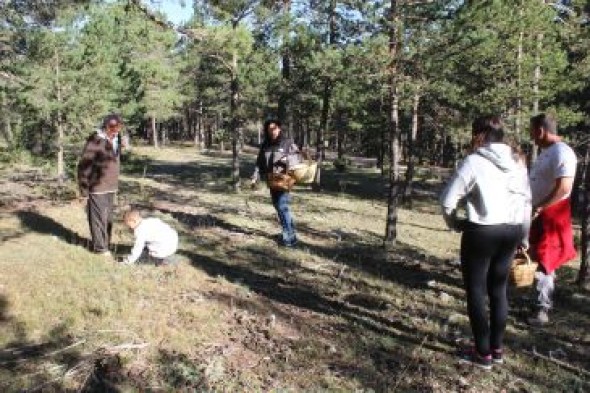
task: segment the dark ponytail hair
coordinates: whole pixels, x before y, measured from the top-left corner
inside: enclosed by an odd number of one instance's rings
[[[485,143],[495,143],[502,142],[504,138],[504,133],[503,124],[499,116],[494,115],[492,116],[485,116],[477,118],[473,121],[472,126],[472,137],[481,136]]]

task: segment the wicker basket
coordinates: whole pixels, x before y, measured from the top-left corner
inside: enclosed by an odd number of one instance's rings
[[[317,171],[318,163],[314,161],[304,162],[299,164],[295,166],[290,169],[289,174],[296,180],[297,184],[309,184],[313,182]]]
[[[267,182],[268,186],[271,190],[278,191],[289,192],[295,183],[295,179],[288,174],[274,173],[270,173],[267,178]]]
[[[533,262],[527,253],[524,252],[515,256],[512,264],[510,274],[511,280],[516,287],[524,287],[532,285],[534,281],[535,275],[538,265],[536,262]]]

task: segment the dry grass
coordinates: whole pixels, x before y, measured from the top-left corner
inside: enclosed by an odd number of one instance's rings
[[[458,236],[447,231],[431,200],[423,199],[414,210],[400,209],[399,246],[387,254],[380,248],[385,216],[381,178],[371,169],[326,174],[327,191],[318,195],[303,189],[295,191],[292,205],[302,245],[296,249],[277,249],[272,238],[279,228],[265,188],[236,194],[228,192],[229,161],[226,155],[201,155],[187,149],[138,149],[126,166],[118,209],[132,204],[171,223],[181,233],[181,264],[163,268],[146,265],[121,267],[87,252],[84,246],[88,233],[83,207],[74,203],[47,204],[37,210],[10,209],[0,219],[0,292],[0,386],[4,392],[39,388],[45,391],[81,390],[162,391],[190,390],[243,391],[359,390],[440,392],[545,391],[581,392],[590,389],[583,375],[526,353],[533,348],[583,370],[590,365],[590,307],[588,293],[577,293],[571,286],[571,271],[564,269],[555,322],[544,330],[531,330],[522,323],[528,309],[527,292],[515,293],[507,337],[508,363],[488,374],[457,366],[453,356],[457,340],[469,337],[463,290],[457,265]],[[120,255],[129,249],[132,236],[118,224],[113,240]]]

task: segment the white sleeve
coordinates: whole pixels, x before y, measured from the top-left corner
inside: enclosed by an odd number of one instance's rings
[[[566,177],[575,177],[576,170],[577,164],[577,158],[574,152],[571,148],[565,146],[559,150],[557,155],[555,157],[556,161],[554,167],[554,179]]]
[[[146,244],[146,240],[145,231],[139,230],[141,231],[137,231],[136,236],[135,243],[131,252],[127,259],[129,263],[134,263],[138,260],[141,255]]]
[[[449,228],[454,228],[456,211],[459,201],[465,197],[470,191],[473,185],[474,175],[471,167],[467,159],[462,162],[462,163],[457,170],[443,191],[439,199],[443,212],[443,216]]]

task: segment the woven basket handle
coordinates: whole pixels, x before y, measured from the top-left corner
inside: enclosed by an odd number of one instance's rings
[[[527,265],[533,264],[532,263],[532,261],[528,253],[528,252],[523,250],[523,251],[519,253],[519,255],[523,255],[527,261]]]

